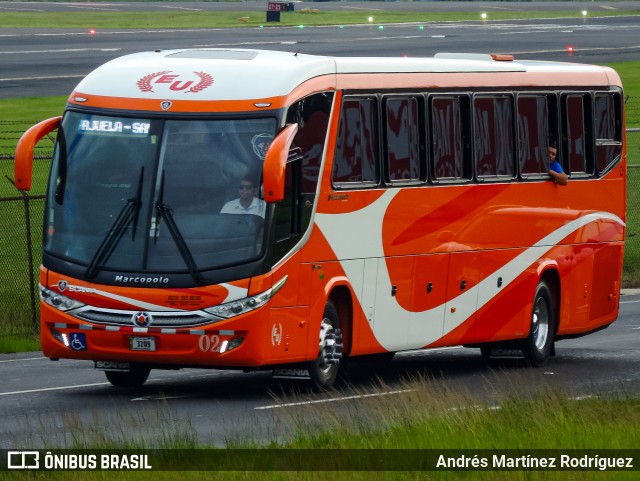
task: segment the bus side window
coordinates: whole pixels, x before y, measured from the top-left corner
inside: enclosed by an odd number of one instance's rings
[[[596,155],[597,169],[599,174],[604,172],[617,161],[621,154],[622,150],[622,131],[621,96],[616,93],[595,93],[594,129],[596,146]]]
[[[515,177],[513,118],[513,99],[511,95],[499,94],[488,96],[475,96],[473,104],[474,120],[474,143],[475,149],[476,171],[478,178],[486,179],[493,177]]]
[[[519,149],[518,154],[520,171],[523,176],[541,174],[546,174],[549,168],[548,155],[549,140],[547,136],[549,129],[549,120],[547,96],[543,95],[524,95],[518,97],[518,112],[517,116],[518,142]]]
[[[275,237],[276,242],[274,254],[278,260],[291,249],[306,230],[309,225],[320,173],[322,158],[326,141],[330,113],[333,100],[333,93],[318,93],[302,99],[291,106],[287,113],[286,124],[295,123],[299,124],[299,129],[293,141],[291,155],[285,171],[285,198],[275,206]]]
[[[590,95],[587,93],[579,93],[575,94],[567,94],[563,96],[562,107],[562,116],[563,122],[562,141],[563,139],[562,151],[564,155],[564,164],[568,166],[571,173],[593,174],[594,170],[590,136],[590,122],[591,116]]]
[[[386,180],[391,183],[405,183],[419,181],[424,178],[420,157],[420,135],[419,106],[418,99],[414,97],[390,97],[385,99],[384,116],[384,132],[385,136],[384,153]]]
[[[316,192],[326,138],[330,113],[333,100],[333,93],[318,93],[305,98],[295,103],[289,110],[287,114],[287,124],[296,123],[300,126],[292,144],[300,150],[302,169],[301,190],[302,194],[315,194]]]
[[[469,104],[467,96],[457,95],[450,96],[432,96],[430,100],[430,111],[431,169],[433,180],[471,180],[471,167],[469,147]]]
[[[378,146],[377,117],[377,98],[356,98],[348,97],[343,102],[341,110],[332,171],[332,182],[335,187],[340,188],[371,186],[378,184],[377,160]]]

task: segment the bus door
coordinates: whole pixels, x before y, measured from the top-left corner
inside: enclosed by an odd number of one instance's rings
[[[388,351],[397,351],[423,348],[437,341],[442,336],[444,320],[445,297],[447,286],[448,254],[435,254],[431,255],[365,259],[363,273],[362,308],[367,322],[379,343]],[[360,344],[360,348],[364,351],[371,352],[374,347]]]
[[[370,339],[362,333],[358,337],[358,353],[366,354],[379,352],[378,344],[383,346],[386,351],[397,351],[407,349],[408,341],[408,326],[411,313],[409,309],[412,296],[413,257],[400,257],[398,258],[370,258],[348,262],[362,264],[362,286],[360,297],[363,316],[362,324],[366,325],[373,333],[376,340]],[[353,284],[354,279],[350,278]]]
[[[471,342],[474,336],[474,324],[476,317],[478,294],[477,286],[481,279],[481,259],[479,253],[474,251],[467,252],[452,252],[449,257],[449,272],[447,286],[447,302],[445,306],[444,333],[443,339],[447,345],[453,345]]]
[[[425,347],[441,338],[444,330],[445,308],[447,288],[447,280],[449,265],[449,253],[444,253],[421,255],[415,258],[413,281],[413,307],[409,324],[408,332],[409,348]]]

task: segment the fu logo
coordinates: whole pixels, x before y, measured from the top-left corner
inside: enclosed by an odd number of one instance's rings
[[[213,76],[205,72],[195,72],[183,74],[176,74],[171,71],[162,71],[151,73],[140,78],[136,83],[140,91],[145,92],[155,93],[157,89],[167,89],[174,92],[193,93],[198,93],[212,85],[215,82]]]

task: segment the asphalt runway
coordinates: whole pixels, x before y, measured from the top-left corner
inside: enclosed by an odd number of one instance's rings
[[[99,65],[118,56],[145,50],[206,47],[271,49],[322,55],[353,56],[429,56],[441,52],[510,53],[521,59],[541,59],[587,63],[602,63],[640,59],[640,16],[618,16],[602,18],[546,19],[511,21],[425,22],[411,24],[378,26],[370,25],[288,28],[213,29],[101,30],[91,34],[88,29],[0,29],[0,99],[31,96],[68,95],[81,78]],[[63,4],[53,3],[24,4],[56,8]],[[406,6],[417,4],[431,7],[433,2],[407,2]],[[388,3],[404,6],[401,2],[374,2],[382,7]],[[322,2],[322,6],[347,2]],[[215,2],[201,4],[206,6],[219,5]],[[150,9],[156,4],[143,3]],[[640,2],[623,2],[637,6]]]
[[[296,422],[307,426],[326,425],[327,405],[337,420],[343,415],[346,423],[356,411],[366,418],[366,409],[376,409],[376,401],[405,395],[418,388],[411,380],[424,379],[434,392],[463,393],[484,404],[499,406],[503,398],[518,394],[527,396],[543,388],[577,400],[588,396],[610,396],[640,393],[640,294],[622,296],[619,319],[607,329],[578,339],[559,341],[556,345],[557,354],[544,368],[527,368],[512,359],[489,367],[483,362],[478,349],[448,348],[397,354],[392,363],[353,365],[348,383],[331,392],[320,395],[301,392],[299,386],[277,383],[268,372],[246,372],[188,369],[177,371],[152,371],[149,381],[140,389],[120,389],[110,386],[102,372],[94,371],[92,362],[65,360],[52,362],[38,352],[0,355],[0,449],[50,449],[63,446],[72,440],[89,442],[93,437],[113,439],[119,442],[136,439],[149,442],[169,434],[195,437],[201,443],[224,446],[227,441],[240,440],[260,442],[289,439]]]

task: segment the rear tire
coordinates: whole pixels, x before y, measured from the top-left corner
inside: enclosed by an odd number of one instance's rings
[[[554,336],[556,323],[553,299],[550,287],[545,281],[540,281],[535,291],[531,320],[531,325],[529,335],[524,341],[523,346],[523,351],[526,359],[529,364],[534,367],[540,367],[545,365],[554,351]]]
[[[343,346],[342,341],[342,337],[337,309],[332,301],[328,299],[323,315],[320,327],[319,340],[319,354],[315,361],[311,362],[309,368],[309,373],[311,380],[311,387],[316,392],[323,392],[329,390],[334,384],[338,376],[341,365],[342,351]]]
[[[106,378],[113,386],[118,387],[133,388],[142,386],[146,381],[150,373],[150,368],[138,365],[133,365],[130,371],[126,372],[118,371],[105,371]]]

